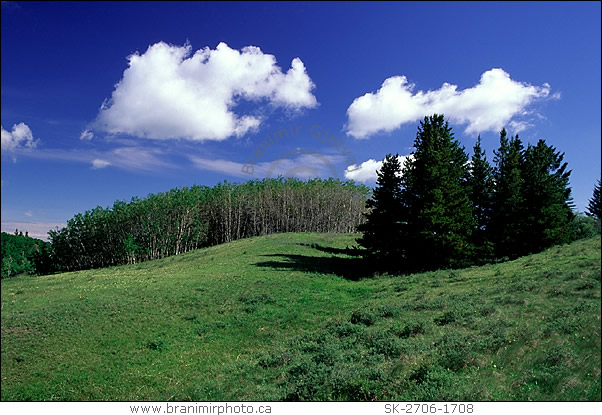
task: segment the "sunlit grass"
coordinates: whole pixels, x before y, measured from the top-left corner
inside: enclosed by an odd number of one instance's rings
[[[2,281],[2,400],[416,400],[600,400],[600,239],[580,241],[507,263],[402,276],[371,275],[346,248],[355,246],[354,235],[339,235],[325,244],[321,234],[291,234],[286,245],[276,236],[251,238],[159,260],[134,265],[40,277],[19,277]]]

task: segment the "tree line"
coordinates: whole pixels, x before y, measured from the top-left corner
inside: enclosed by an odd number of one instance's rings
[[[378,176],[377,185],[367,205],[366,222],[359,227],[363,234],[358,243],[366,249],[366,257],[389,269],[429,269],[463,266],[538,252],[550,246],[567,242],[575,238],[575,218],[569,184],[570,171],[563,160],[564,155],[541,139],[534,145],[524,146],[518,135],[510,136],[502,128],[499,148],[494,152],[493,165],[488,162],[479,135],[471,159],[455,138],[444,116],[434,114],[420,122],[414,144],[414,151],[402,167],[398,155],[387,155]]]
[[[2,232],[0,236],[1,246],[1,255],[2,259],[0,273],[0,278],[9,278],[24,273],[29,274],[40,273],[44,273],[48,265],[46,261],[49,247],[49,243],[35,238],[29,237],[28,232],[23,233],[17,229],[13,234]]]
[[[74,216],[64,228],[49,232],[51,247],[50,254],[56,271],[69,271],[135,263],[183,253],[191,250],[248,237],[285,232],[309,232],[342,233],[353,232],[364,219],[365,202],[369,194],[369,188],[349,181],[313,179],[306,181],[280,177],[276,179],[255,180],[244,183],[222,182],[213,187],[196,186],[173,189],[164,193],[152,194],[145,198],[133,198],[130,202],[118,201],[108,208],[99,207]]]
[[[596,186],[587,217],[573,213],[567,163],[563,162],[564,155],[541,140],[525,147],[518,136],[509,137],[505,129],[500,132],[500,144],[490,165],[478,136],[471,159],[455,138],[443,115],[433,115],[420,123],[414,144],[415,150],[402,167],[398,155],[387,154],[374,189],[349,181],[313,179],[306,181],[290,178],[254,180],[244,183],[222,182],[213,187],[203,186],[184,187],[127,201],[117,201],[109,208],[98,207],[74,216],[63,229],[48,232],[50,243],[20,235],[2,234],[2,278],[22,273],[43,274],[135,263],[164,257],[248,237],[287,232],[362,233],[358,241],[364,256],[376,266],[396,271],[462,266],[534,253],[553,245],[600,233],[600,181]]]

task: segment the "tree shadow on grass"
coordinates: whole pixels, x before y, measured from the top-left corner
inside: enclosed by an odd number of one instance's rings
[[[327,257],[292,254],[266,254],[262,256],[280,258],[283,260],[264,261],[256,263],[255,266],[260,267],[267,267],[280,270],[289,270],[313,273],[330,274],[334,274],[349,280],[357,281],[363,278],[368,278],[373,277],[374,271],[363,261],[361,257],[346,258],[338,257]]]
[[[365,250],[356,247],[352,248],[349,247],[345,248],[336,248],[319,245],[314,246],[314,248],[320,251],[338,255],[341,254],[347,255],[355,257],[360,257]]]

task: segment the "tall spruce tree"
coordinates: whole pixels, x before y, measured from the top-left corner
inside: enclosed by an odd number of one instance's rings
[[[401,165],[398,154],[394,155],[388,154],[385,159],[381,168],[377,173],[376,187],[373,192],[373,197],[365,202],[368,211],[365,215],[367,221],[359,226],[358,230],[364,234],[357,241],[361,246],[367,249],[367,257],[378,262],[380,266],[386,269],[395,269],[399,267],[402,254],[400,240],[401,208],[400,201],[401,181],[400,177],[401,171]]]
[[[539,140],[535,146],[529,145],[524,154],[524,164],[522,168],[522,214],[518,217],[522,220],[521,227],[521,236],[515,243],[520,255],[538,252],[553,245],[568,242],[570,237],[570,228],[574,215],[572,211],[571,192],[569,185],[569,178],[571,171],[567,169],[567,162],[563,163],[564,154],[557,152],[555,148],[546,144],[544,140]]]
[[[506,130],[502,129],[500,133],[500,148],[494,152],[494,179],[495,183],[491,229],[492,240],[494,244],[495,254],[499,257],[507,256],[513,258],[519,255],[516,244],[520,237],[522,221],[520,217],[523,204],[523,194],[522,190],[523,178],[521,172],[523,161],[523,146],[518,136],[508,139]]]
[[[594,187],[592,199],[589,200],[588,209],[587,215],[595,217],[599,220],[602,216],[601,211],[602,213],[602,202],[600,196],[600,180],[598,180],[597,185]]]
[[[493,255],[493,245],[490,240],[493,200],[494,183],[493,176],[493,169],[487,160],[485,153],[482,149],[480,134],[473,149],[473,155],[471,160],[469,186],[471,190],[470,197],[473,207],[473,216],[475,221],[475,225],[472,234],[472,239],[475,249],[475,260],[477,261],[489,258]]]
[[[454,138],[448,123],[443,116],[435,114],[421,121],[414,144],[415,150],[412,157],[407,160],[402,171],[402,188],[401,197],[404,214],[402,240],[405,246],[406,258],[409,265],[415,268],[430,269],[462,265],[471,256],[470,239],[474,222],[470,198],[468,157],[464,150]]]

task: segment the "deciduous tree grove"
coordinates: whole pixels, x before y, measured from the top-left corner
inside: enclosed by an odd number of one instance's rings
[[[50,232],[54,262],[59,270],[75,270],[133,263],[175,255],[202,247],[214,245],[247,237],[285,232],[323,232],[340,233],[353,232],[362,221],[369,189],[365,186],[348,181],[314,179],[306,181],[290,178],[277,178],[250,181],[242,184],[225,181],[213,187],[202,186],[174,189],[165,193],[153,194],[144,199],[134,198],[130,202],[118,201],[111,207],[99,207],[73,217],[63,229]]]

